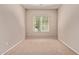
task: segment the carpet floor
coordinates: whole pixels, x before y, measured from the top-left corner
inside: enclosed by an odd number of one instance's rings
[[[59,41],[55,39],[27,39],[23,41],[18,45],[5,54],[6,55],[76,55],[76,53],[75,53],[64,45]]]

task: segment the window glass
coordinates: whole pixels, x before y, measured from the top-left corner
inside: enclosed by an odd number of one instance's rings
[[[46,16],[35,16],[33,23],[34,32],[48,32],[49,31],[48,28],[48,17]]]

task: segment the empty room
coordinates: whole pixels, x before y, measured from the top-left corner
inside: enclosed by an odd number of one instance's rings
[[[79,4],[0,4],[0,28],[1,26],[0,31],[0,55],[78,55],[79,53],[79,45],[78,47],[79,43]]]

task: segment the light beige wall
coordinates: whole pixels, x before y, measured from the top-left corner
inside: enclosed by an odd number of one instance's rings
[[[58,36],[59,40],[63,41],[64,42],[75,51],[78,53],[79,53],[79,5],[64,5],[59,9],[59,13],[58,11],[59,15],[58,20]]]
[[[14,45],[21,40],[23,40],[25,37],[25,32],[24,19],[25,18],[24,15],[25,17],[24,12],[23,6],[22,8],[20,5],[0,5],[0,54],[2,54],[3,53]]]
[[[56,33],[57,29],[57,10],[26,10],[26,36],[33,37],[52,37],[55,36],[53,37],[57,36],[57,31]],[[48,16],[49,26],[49,32],[45,32],[47,33],[44,32],[43,33],[41,32],[33,32],[33,17],[36,16]]]

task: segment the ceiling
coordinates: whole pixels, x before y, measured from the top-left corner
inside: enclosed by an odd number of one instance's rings
[[[23,4],[22,6],[26,9],[57,9],[62,5],[58,4]]]

